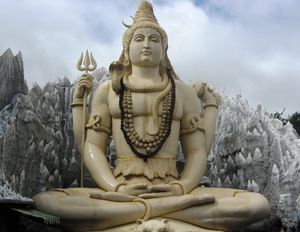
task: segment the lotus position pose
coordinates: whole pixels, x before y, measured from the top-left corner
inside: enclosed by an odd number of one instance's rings
[[[142,1],[135,15],[133,24],[129,26],[123,37],[123,51],[118,62],[112,63],[110,67],[111,80],[106,81],[98,87],[94,96],[90,115],[86,125],[86,139],[84,145],[81,145],[83,130],[81,126],[84,91],[91,91],[92,81],[88,75],[79,79],[73,98],[73,107],[75,138],[86,167],[99,189],[88,188],[60,189],[38,194],[34,198],[36,206],[39,210],[61,217],[63,225],[74,231],[99,230],[106,230],[117,227],[121,231],[122,225],[134,223],[139,219],[145,220],[159,218],[169,219],[171,228],[181,224],[192,225],[196,228],[207,228],[211,231],[218,230],[226,231],[239,229],[267,216],[269,212],[269,202],[260,194],[238,190],[197,187],[206,169],[207,159],[214,137],[218,103],[218,98],[206,84],[199,82],[192,87],[178,79],[167,56],[168,41],[166,33],[159,25],[153,13],[152,5],[147,1]],[[107,142],[110,134],[114,141],[117,157],[115,170],[111,170],[106,157]],[[179,174],[176,167],[176,159],[178,148],[179,140],[186,160],[183,172]]]

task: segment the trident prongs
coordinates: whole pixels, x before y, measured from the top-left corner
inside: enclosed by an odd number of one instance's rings
[[[76,66],[79,71],[83,71],[85,70],[81,67],[83,58],[83,52],[81,52],[81,54]]]
[[[91,52],[90,55],[91,60],[90,58],[91,63],[90,68],[91,70],[89,71],[93,71],[97,68],[97,64]]]
[[[96,70],[97,64],[91,52],[89,56],[88,50],[86,50],[85,55],[83,60],[83,51],[81,54],[79,59],[77,63],[77,69],[80,71],[85,71],[86,75],[89,72]]]

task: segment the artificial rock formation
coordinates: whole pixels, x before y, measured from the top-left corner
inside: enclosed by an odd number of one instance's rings
[[[74,148],[72,121],[72,116],[70,106],[70,102],[73,90],[73,86],[67,78],[62,78],[53,83],[48,83],[41,89],[36,83],[30,90],[28,95],[17,93],[13,98],[0,112],[0,179],[4,183],[8,182],[12,190],[25,196],[33,196],[35,193],[56,187],[78,186],[80,172],[80,160],[79,155]],[[95,75],[96,84],[100,81],[104,74],[102,69],[99,75]]]
[[[11,49],[7,49],[0,57],[0,110],[5,106],[10,103],[15,94],[19,93],[28,94],[28,88],[25,80],[24,79],[24,73],[22,55],[20,51],[15,57],[12,52]]]
[[[4,119],[1,123],[2,130],[0,136],[0,145],[1,147],[0,158],[4,175],[11,185],[14,190],[26,196],[32,196],[35,192],[55,186],[61,186],[69,183],[68,182],[73,181],[76,176],[71,177],[70,181],[67,175],[67,171],[72,165],[72,160],[76,158],[72,155],[73,141],[69,117],[71,116],[64,107],[64,96],[60,96],[60,89],[53,89],[54,85],[49,84],[42,90],[39,86],[35,85],[31,90],[29,95],[17,94],[9,105],[5,106],[0,113],[0,117]],[[78,162],[74,162],[73,167]]]
[[[281,121],[271,117],[260,105],[255,109],[251,108],[248,104],[246,100],[239,95],[233,97],[223,94],[223,103],[220,108],[217,124],[216,141],[209,158],[208,170],[206,176],[203,180],[204,183],[211,186],[237,188],[255,192],[259,192],[268,198],[272,209],[270,219],[265,221],[265,227],[269,226],[280,219],[284,227],[289,228],[297,229],[299,222],[299,213],[300,185],[299,181],[300,169],[300,140],[298,135],[291,124],[283,125]]]

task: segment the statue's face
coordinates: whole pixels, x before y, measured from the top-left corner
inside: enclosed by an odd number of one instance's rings
[[[155,30],[151,28],[140,28],[135,31],[129,46],[129,58],[132,64],[134,65],[148,67],[157,67],[160,63],[163,57],[163,49],[161,37],[159,33]]]

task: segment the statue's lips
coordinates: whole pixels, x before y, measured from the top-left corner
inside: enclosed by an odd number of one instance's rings
[[[141,54],[147,56],[151,55],[153,53],[150,51],[142,51]]]

